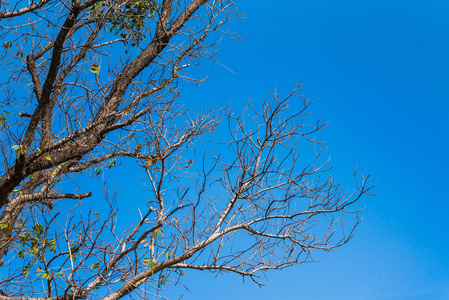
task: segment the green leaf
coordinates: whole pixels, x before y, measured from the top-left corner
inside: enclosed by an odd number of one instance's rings
[[[4,229],[8,230],[6,229],[11,229],[11,225],[10,223],[0,222],[0,229]]]
[[[160,275],[159,277],[158,284],[159,282],[159,286],[163,286],[165,285],[167,280],[165,275]]]
[[[140,153],[143,146],[143,144],[139,144],[141,145],[137,145],[134,151],[134,154],[139,154]]]
[[[49,243],[50,250],[54,252],[55,254],[56,252],[56,241],[55,239],[51,239],[50,238]]]
[[[35,234],[36,234],[37,238],[39,238],[42,234],[44,232],[44,228],[42,224],[38,223],[36,223],[33,227],[32,229]]]
[[[8,123],[8,121],[4,115],[0,115],[0,125],[7,125]]]
[[[115,166],[116,164],[116,159],[114,159],[116,158],[112,159],[109,165],[109,169]]]
[[[93,64],[90,70],[92,73],[97,74],[99,73],[99,67],[100,69],[99,65],[95,64]]]
[[[155,261],[152,261],[151,264],[151,272],[152,276],[154,273],[154,269],[156,264]]]
[[[79,245],[76,244],[78,243],[70,243],[70,254],[68,256],[69,258],[70,256],[73,261],[76,261],[77,257],[76,258],[75,254],[78,253],[79,249]]]
[[[24,233],[18,236],[19,242],[23,245],[21,246],[25,246],[25,245],[30,239],[31,238],[29,233],[27,232]]]
[[[158,228],[156,229],[155,229],[152,235],[153,238],[157,238],[158,235],[161,231],[162,233],[162,230]]]
[[[78,248],[76,244],[72,243],[70,245],[70,252],[73,254],[77,253],[79,249]]]
[[[94,173],[95,172],[97,176],[101,174],[102,173],[102,169],[104,168],[100,167],[97,167],[94,169]]]
[[[21,272],[23,276],[27,277],[29,274],[29,270],[31,266],[29,263],[28,265],[23,268]]]

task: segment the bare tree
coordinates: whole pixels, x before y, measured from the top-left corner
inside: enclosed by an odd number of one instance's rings
[[[214,111],[193,111],[180,105],[181,82],[201,83],[194,75],[194,66],[205,60],[213,60],[215,46],[223,35],[228,35],[223,26],[239,14],[230,0],[83,0],[22,0],[0,2],[3,74],[0,122],[2,169],[0,181],[0,299],[118,299],[126,295],[136,297],[157,296],[173,282],[181,281],[187,269],[237,273],[261,285],[259,274],[270,269],[280,269],[313,259],[312,252],[320,250],[329,251],[346,243],[352,236],[360,218],[352,205],[374,186],[367,183],[368,176],[356,177],[357,190],[350,195],[345,194],[327,173],[327,161],[320,158],[324,146],[313,137],[325,124],[306,122],[310,101],[299,93],[299,86],[283,99],[276,93],[259,103],[249,103],[245,111],[235,114],[225,108]],[[99,177],[105,172],[129,172],[130,163],[143,172],[148,189],[145,208],[134,207],[139,220],[124,227],[116,196],[105,181],[104,198],[85,189],[86,178]],[[342,215],[354,215],[353,224],[343,225]],[[97,209],[99,201],[104,204],[100,213]],[[311,151],[301,152],[309,144]]]

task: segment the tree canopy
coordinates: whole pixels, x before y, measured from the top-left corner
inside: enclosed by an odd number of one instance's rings
[[[1,144],[0,215],[0,299],[118,299],[128,295],[134,297],[157,296],[173,282],[182,281],[188,270],[206,270],[223,273],[234,272],[261,285],[260,274],[271,269],[280,269],[311,260],[313,251],[329,251],[344,244],[351,239],[360,220],[355,203],[374,186],[367,181],[369,176],[355,174],[357,189],[348,194],[329,175],[328,160],[321,157],[325,146],[315,139],[315,133],[327,125],[307,118],[311,100],[300,93],[300,85],[282,98],[276,91],[260,102],[249,102],[244,111],[233,112],[232,108],[192,109],[183,105],[182,88],[184,84],[199,84],[203,81],[195,76],[195,67],[203,61],[213,60],[219,39],[227,35],[226,24],[239,16],[234,2],[226,0],[176,0],[152,1],[130,0],[51,0],[29,1],[21,0],[0,2],[0,34],[3,40],[0,127]],[[140,171],[148,188],[143,202],[115,195],[106,172],[120,172],[121,176]],[[92,195],[88,182],[97,177],[104,181],[104,195]],[[125,205],[134,209],[137,219],[132,223],[120,213]],[[353,217],[351,222],[343,224],[344,215]]]

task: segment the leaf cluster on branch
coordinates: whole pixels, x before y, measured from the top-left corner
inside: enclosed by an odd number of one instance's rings
[[[122,38],[125,46],[131,41],[131,46],[137,47],[145,37],[145,33],[149,31],[147,19],[154,19],[155,15],[154,15],[157,10],[156,3],[152,1],[135,0],[127,3],[117,9],[114,9],[114,12],[107,20],[109,27],[109,31]],[[93,19],[100,20],[104,15],[106,10],[111,10],[115,2],[111,1],[100,1],[89,7],[90,13],[89,17]]]

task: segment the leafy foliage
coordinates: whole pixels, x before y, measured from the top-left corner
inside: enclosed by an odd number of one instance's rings
[[[155,1],[146,1],[134,0],[131,4],[127,4],[120,7],[115,11],[112,17],[108,19],[110,26],[109,31],[122,38],[125,46],[129,44],[134,47],[139,46],[149,29],[145,25],[146,19],[154,19],[154,15],[157,8]],[[111,8],[112,2],[110,1],[100,1],[91,6],[90,11],[90,17],[94,19],[100,18],[106,10]]]
[[[18,258],[25,259],[27,255],[32,259],[26,264],[22,270],[22,275],[27,276],[32,265],[37,264],[43,260],[47,250],[53,251],[51,252],[56,253],[56,239],[47,239],[45,230],[43,225],[39,223],[36,223],[29,232],[27,231],[22,234],[18,236],[18,240],[23,249],[18,253]],[[53,274],[43,271],[41,267],[37,267],[37,276],[44,277],[42,278],[48,279],[53,276]]]
[[[4,110],[0,113],[0,126],[3,126],[10,127],[10,125],[7,119],[7,116],[5,115],[10,114],[8,115],[12,114],[11,112]]]

